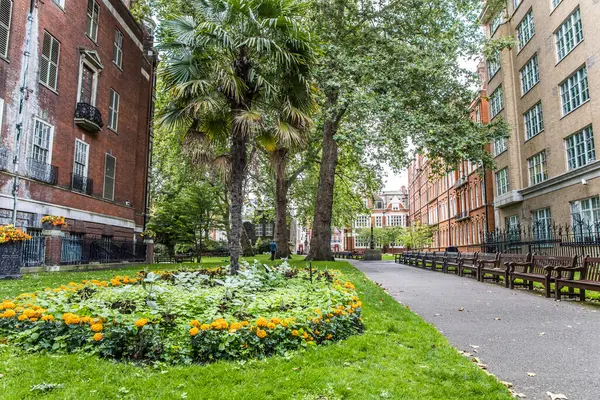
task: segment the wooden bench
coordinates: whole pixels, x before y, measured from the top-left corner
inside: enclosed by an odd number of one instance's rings
[[[478,258],[478,252],[463,252],[465,253],[460,253],[458,271],[458,275],[462,277],[463,276],[468,275],[477,278],[477,267],[476,263]]]
[[[409,265],[416,266],[418,266],[422,257],[422,253],[420,252],[415,252],[412,257],[409,263]]]
[[[478,276],[480,282],[485,282],[486,279],[492,279],[496,282],[500,282],[500,277],[504,277],[504,284],[507,289],[509,286],[509,263],[513,262],[520,263],[526,263],[531,261],[531,253],[523,254],[517,254],[503,253],[497,254],[495,260],[490,260],[490,255],[495,253],[481,253],[478,262]],[[484,258],[483,254],[487,254]]]
[[[453,272],[457,274],[458,274],[458,269],[460,261],[460,252],[447,252],[445,256],[444,263],[443,272],[446,273]],[[450,270],[452,269],[453,271]]]
[[[558,273],[556,268],[560,267],[561,274],[566,274],[565,279],[573,280],[576,264],[576,257],[565,257],[543,256],[534,255],[530,262],[521,263],[513,262],[509,263],[509,284],[511,289],[514,289],[516,279],[522,279],[530,291],[533,290],[533,283],[538,282],[543,284],[545,289],[545,294],[548,299],[551,295],[551,283],[554,283]]]
[[[432,265],[433,263],[433,253],[431,252],[425,252],[421,260],[421,267],[425,269],[429,266],[427,265]]]
[[[356,250],[352,252],[351,258],[353,258],[357,260],[361,260],[364,259],[364,251],[360,250]]]
[[[583,266],[578,268],[574,268],[574,272],[579,272],[579,279],[569,279],[568,277],[571,273],[570,269],[563,267],[556,267],[555,290],[555,297],[557,300],[561,300],[561,289],[564,287],[568,287],[571,289],[579,288],[579,297],[580,301],[585,301],[585,290],[600,291],[600,258],[593,258],[588,256],[583,259]]]
[[[446,252],[434,252],[432,256],[433,260],[431,268],[434,271],[439,271],[437,270],[443,271]]]
[[[195,259],[194,255],[190,254],[181,254],[179,255],[175,255],[174,257],[175,263],[181,263],[190,262],[190,263],[195,261]]]

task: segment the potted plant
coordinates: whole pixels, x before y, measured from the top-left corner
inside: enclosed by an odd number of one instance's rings
[[[23,241],[31,239],[31,237],[20,229],[15,227],[12,225],[8,225],[4,226],[0,226],[0,279],[17,279],[21,277],[20,270],[22,262],[22,249]]]
[[[45,215],[41,220],[43,228],[47,230],[53,230],[60,229],[67,226],[66,222],[64,217],[58,216],[53,216]]]

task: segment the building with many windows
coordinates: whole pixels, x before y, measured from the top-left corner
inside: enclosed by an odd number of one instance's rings
[[[458,247],[461,251],[478,250],[484,239],[484,233],[494,228],[494,215],[492,206],[493,194],[493,173],[470,161],[463,161],[460,165],[451,167],[445,175],[439,176],[432,173],[427,157],[418,154],[416,159],[409,167],[410,224],[419,223],[433,227],[433,237],[432,250],[443,250],[448,247]],[[495,95],[491,95],[488,103],[485,79],[486,74],[484,64],[480,63],[478,71],[483,83],[479,95],[470,106],[472,120],[485,125],[488,121],[488,111],[495,107]],[[488,70],[498,68],[492,63],[488,63]]]
[[[12,221],[14,181],[18,174],[17,202],[17,224],[35,234],[41,227],[41,216],[46,215],[65,216],[69,226],[63,230],[67,237],[140,240],[139,235],[143,230],[147,213],[147,187],[151,145],[151,136],[156,58],[149,29],[136,22],[129,11],[129,1],[115,0],[0,0],[0,221],[5,224]]]
[[[490,96],[490,119],[505,118],[511,129],[510,139],[493,143],[493,152],[497,165],[494,180],[494,204],[497,228],[511,229],[521,226],[534,226],[537,236],[548,234],[551,224],[572,225],[592,225],[600,223],[600,163],[597,159],[595,147],[600,141],[600,74],[597,38],[600,33],[600,24],[596,21],[600,14],[595,0],[556,0],[551,1],[517,0],[507,2],[505,10],[495,15],[486,7],[481,16],[488,38],[516,37],[516,45],[505,49],[487,60],[487,77]]]

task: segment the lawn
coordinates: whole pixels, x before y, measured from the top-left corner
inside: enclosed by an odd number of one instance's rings
[[[328,267],[342,270],[346,278],[355,284],[362,302],[366,333],[329,346],[322,346],[280,357],[242,363],[220,362],[216,364],[172,367],[164,365],[146,367],[103,360],[95,356],[26,354],[7,345],[0,345],[0,391],[2,400],[40,397],[30,391],[34,384],[51,383],[64,385],[45,394],[44,399],[257,399],[371,399],[380,398],[405,399],[511,399],[504,386],[481,370],[451,347],[443,336],[413,313],[398,303],[347,262],[313,263],[318,268]],[[107,279],[124,271],[107,271],[42,274],[26,277],[20,281],[0,282],[0,300],[20,293],[86,279]],[[205,261],[215,266],[223,262],[222,258]],[[293,264],[306,265],[296,258]],[[165,264],[155,268],[166,269]],[[129,272],[139,270],[133,266]]]

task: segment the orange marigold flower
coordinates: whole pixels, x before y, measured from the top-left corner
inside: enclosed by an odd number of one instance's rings
[[[96,324],[91,325],[91,330],[94,332],[98,332],[102,331],[103,327],[104,326],[100,323],[96,323]]]
[[[101,341],[104,337],[105,336],[101,333],[96,333],[95,335],[94,333],[93,340],[97,342]]]
[[[326,340],[331,340],[332,338],[332,334],[329,334],[326,336]]]
[[[38,320],[38,318],[36,317],[31,317],[30,320],[32,322],[37,322]]]
[[[292,330],[291,334],[294,336],[298,336],[299,334],[298,330]]]
[[[267,324],[267,328],[270,329],[275,329],[276,327],[276,325],[274,323],[270,322]]]
[[[9,310],[4,311],[3,316],[5,318],[11,318],[16,316],[16,312],[12,309],[7,309]]]
[[[242,324],[238,322],[235,322],[230,325],[230,332],[233,332],[237,330],[242,328]]]
[[[202,324],[200,327],[201,330],[204,331],[208,330],[210,329],[210,325],[208,324]]]
[[[269,322],[266,318],[261,317],[257,319],[256,324],[259,327],[266,327]]]
[[[241,323],[243,327],[245,327],[249,325],[249,322],[247,321],[242,321]]]
[[[197,328],[201,326],[201,323],[197,320],[193,320],[190,322],[190,326],[193,327],[197,327]]]
[[[189,331],[190,335],[193,337],[199,334],[200,330],[196,327],[192,327]]]
[[[262,339],[263,338],[267,336],[267,332],[265,330],[257,329],[256,334],[258,337]]]
[[[270,320],[270,322],[276,325],[281,324],[281,319],[275,317]]]
[[[308,338],[308,334],[305,330],[305,333],[304,331],[302,335],[306,340]]]
[[[18,317],[18,321],[23,321],[29,318],[25,315],[23,314]]]
[[[148,322],[148,319],[144,318],[140,318],[142,319],[139,319],[134,323],[136,327],[141,328],[145,326]]]
[[[215,329],[220,330],[224,330],[228,329],[229,325],[224,319],[221,318],[216,320],[210,325]]]
[[[44,321],[51,322],[55,320],[55,317],[52,315],[45,315],[41,317],[41,320]]]
[[[345,282],[344,287],[348,289],[354,290],[355,288],[355,286],[350,282]]]

